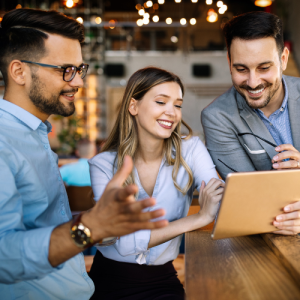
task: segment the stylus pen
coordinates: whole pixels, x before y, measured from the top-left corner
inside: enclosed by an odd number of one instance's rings
[[[219,159],[218,160],[228,168],[234,172],[239,172],[230,167],[229,166]]]

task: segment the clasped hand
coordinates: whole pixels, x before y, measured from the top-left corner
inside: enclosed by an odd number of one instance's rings
[[[292,204],[288,205],[283,209],[284,213],[277,216],[272,224],[280,230],[273,232],[277,234],[290,235],[294,235],[300,232],[300,201],[299,201]],[[278,170],[287,169],[300,169],[300,154],[298,150],[294,148],[291,144],[284,144],[275,148],[276,152],[281,152],[272,158],[273,168]],[[290,159],[287,161],[282,161],[286,159]]]

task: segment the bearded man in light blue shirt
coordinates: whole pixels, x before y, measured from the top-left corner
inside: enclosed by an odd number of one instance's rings
[[[83,26],[72,19],[53,11],[49,12],[27,9],[19,9],[8,13],[3,17],[0,30],[0,67],[5,83],[5,91],[4,100],[0,100],[0,294],[1,299],[44,299],[67,299],[78,300],[89,299],[93,293],[94,287],[86,272],[83,257],[80,253],[86,247],[107,237],[125,235],[141,229],[151,229],[166,226],[166,221],[149,222],[153,219],[162,216],[165,211],[143,212],[144,208],[155,205],[154,198],[135,203],[133,194],[137,193],[137,186],[121,187],[132,170],[132,159],[126,158],[123,167],[108,184],[105,192],[93,209],[80,215],[75,221],[71,221],[71,214],[66,193],[57,164],[57,155],[51,151],[47,135],[52,130],[47,118],[52,114],[68,116],[74,113],[74,97],[79,88],[83,86],[83,78],[86,74],[88,65],[82,63],[81,46],[84,36]]]

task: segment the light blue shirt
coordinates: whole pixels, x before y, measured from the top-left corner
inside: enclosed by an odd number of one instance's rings
[[[60,172],[63,180],[68,186],[91,186],[90,174],[89,169],[88,159],[82,158],[75,163],[65,165],[60,168]]]
[[[48,139],[48,133],[52,130],[49,122],[43,122],[25,110],[5,100],[0,100],[0,298],[7,300],[14,299],[35,300],[40,299],[44,300],[57,299],[75,300],[89,299],[94,291],[94,285],[86,273],[83,255],[79,254],[58,267],[53,268],[48,261],[48,256],[50,237],[52,232],[55,227],[70,220],[71,214],[66,193],[57,164],[57,155],[51,150]]]
[[[185,196],[175,188],[172,177],[173,166],[169,166],[164,158],[161,164],[152,196],[156,199],[156,205],[148,210],[154,210],[158,208],[163,208],[166,212],[164,218],[171,222],[187,216],[188,211],[192,200],[194,189],[199,190],[202,181],[208,182],[212,178],[218,178],[216,170],[208,151],[198,137],[194,137],[190,139],[182,142],[182,155],[192,171],[194,179],[192,186]],[[150,230],[142,230],[135,233],[122,237],[112,246],[98,248],[104,256],[110,259],[123,262],[144,264],[151,265],[160,265],[175,259],[178,255],[182,236],[177,237],[169,241],[148,250],[151,232]],[[92,185],[93,190],[96,202],[100,198],[107,184],[113,175],[113,166],[116,155],[116,152],[102,152],[90,160],[89,159]],[[177,177],[177,182],[182,188],[188,183],[188,174],[181,165]],[[139,189],[137,200],[145,199],[149,197],[143,188],[139,180],[137,171],[135,168],[135,182]]]
[[[286,79],[282,78],[283,85],[284,87],[285,95],[284,99],[280,108],[273,113],[267,118],[261,110],[257,109],[254,110],[258,115],[268,129],[273,138],[277,145],[285,144],[289,144],[293,145],[293,141],[291,128],[288,109],[288,91],[285,80]]]

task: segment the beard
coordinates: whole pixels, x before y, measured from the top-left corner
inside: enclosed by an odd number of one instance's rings
[[[52,94],[47,98],[43,93],[46,89],[46,85],[40,81],[38,76],[36,74],[32,74],[32,82],[30,88],[29,97],[32,102],[40,112],[45,113],[50,115],[53,114],[60,115],[66,117],[72,115],[75,111],[75,106],[73,102],[68,103],[68,105],[65,105],[59,101],[59,98],[62,93],[73,93],[77,91],[77,89],[68,90],[62,91],[58,94]]]
[[[245,84],[238,85],[234,84],[234,86],[238,92],[245,100],[249,107],[253,109],[260,109],[266,107],[279,89],[280,87],[281,79],[277,78],[274,84],[272,83],[266,82],[265,84],[261,84],[254,88],[254,89]],[[248,93],[243,91],[245,90],[250,90],[255,91],[260,90],[263,89],[268,89],[267,94],[263,100],[259,99],[252,99],[245,93]]]

